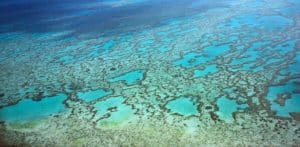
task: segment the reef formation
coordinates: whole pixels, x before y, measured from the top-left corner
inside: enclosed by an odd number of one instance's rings
[[[102,32],[72,35],[72,30],[56,32],[10,32],[0,33],[0,128],[1,144],[13,145],[60,146],[158,146],[195,146],[200,145],[251,146],[291,146],[300,144],[300,5],[297,0],[258,1],[250,0],[229,1],[225,6],[220,6],[186,16],[167,19],[155,26],[144,26],[137,31],[107,34]],[[104,4],[120,7],[126,4],[123,0],[121,3],[112,2]],[[1,25],[1,31],[11,26]],[[127,5],[142,1],[135,1]]]

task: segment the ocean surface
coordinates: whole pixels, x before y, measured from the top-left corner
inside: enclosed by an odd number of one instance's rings
[[[0,145],[33,146],[188,146],[298,146],[300,142],[300,0],[132,0],[0,0]]]

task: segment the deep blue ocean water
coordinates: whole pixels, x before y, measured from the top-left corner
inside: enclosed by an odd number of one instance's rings
[[[33,146],[210,146],[291,146],[300,144],[300,2],[296,0],[223,0],[217,1],[199,0],[38,0],[1,0],[0,6],[0,145]]]

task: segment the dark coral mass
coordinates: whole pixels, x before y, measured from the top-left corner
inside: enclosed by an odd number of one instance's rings
[[[298,146],[300,142],[300,10],[300,0],[147,0],[1,0],[0,11],[0,146],[153,146]]]

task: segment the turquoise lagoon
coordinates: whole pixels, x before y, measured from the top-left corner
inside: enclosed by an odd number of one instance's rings
[[[226,0],[219,1],[199,0],[66,0],[59,1],[30,0],[2,0],[0,6],[0,146],[180,146],[298,146],[300,141],[300,25],[300,3],[296,0],[242,0],[238,1]]]

